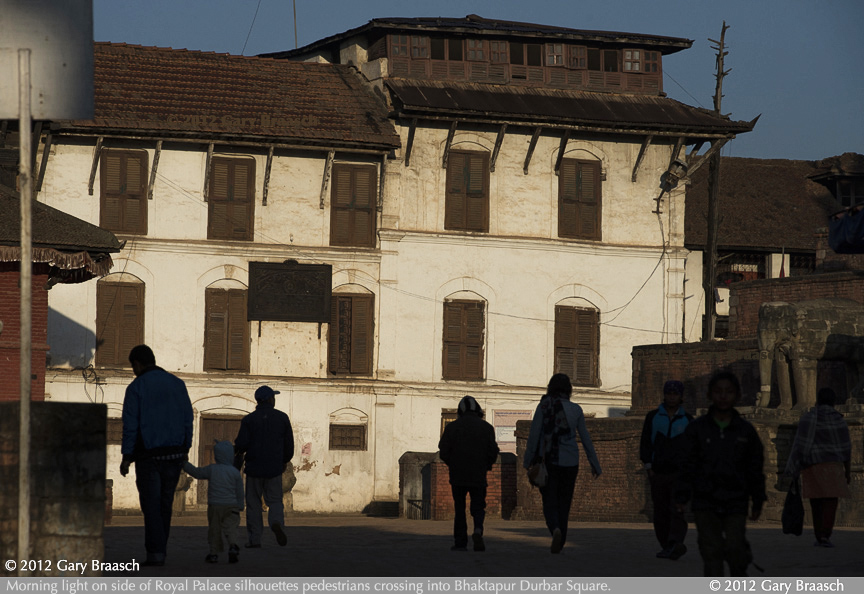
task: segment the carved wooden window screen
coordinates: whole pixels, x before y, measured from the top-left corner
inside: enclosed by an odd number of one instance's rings
[[[328,344],[328,367],[331,374],[369,375],[372,373],[374,326],[374,296],[370,294],[333,294],[331,298],[331,315]]]
[[[329,429],[329,450],[341,450],[364,451],[368,450],[367,439],[367,425],[363,424],[352,425],[346,424],[330,424]]]

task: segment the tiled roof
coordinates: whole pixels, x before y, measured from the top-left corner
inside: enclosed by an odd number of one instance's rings
[[[528,123],[544,123],[598,127],[611,131],[631,129],[673,131],[688,135],[710,134],[721,135],[742,133],[752,129],[752,123],[724,119],[709,111],[688,106],[670,98],[645,95],[631,95],[486,84],[389,79],[386,84],[394,96],[394,103],[400,111],[407,115],[429,115],[518,120]]]
[[[363,25],[344,32],[321,39],[299,49],[263,54],[268,57],[289,58],[308,53],[314,50],[369,31],[382,30],[410,32],[420,30],[427,32],[454,32],[478,36],[487,35],[518,37],[535,37],[554,38],[560,41],[594,41],[627,44],[633,47],[652,46],[666,55],[691,47],[692,40],[681,38],[621,32],[586,30],[539,24],[487,19],[473,14],[465,17],[456,17],[376,18]]]
[[[816,247],[815,230],[828,226],[828,217],[840,208],[828,190],[807,177],[817,171],[817,163],[813,161],[722,157],[720,171],[720,208],[719,245],[721,249],[765,250],[776,251],[814,251]],[[706,245],[707,231],[708,174],[709,168],[707,163],[694,173],[692,183],[686,188],[685,231],[685,245],[692,249],[701,249]]]
[[[95,43],[95,116],[93,120],[62,123],[54,127],[146,133],[156,136],[241,137],[248,140],[390,150],[400,145],[400,140],[387,115],[385,104],[351,66],[307,63],[121,44]]]
[[[825,180],[837,177],[851,176],[856,177],[864,176],[864,155],[850,152],[820,160],[816,164],[815,171],[810,175],[810,179]]]
[[[107,252],[115,253],[120,251],[121,244],[113,233],[42,203],[34,202],[32,213],[32,245],[37,246],[76,251]],[[0,192],[0,245],[20,246],[20,199]]]

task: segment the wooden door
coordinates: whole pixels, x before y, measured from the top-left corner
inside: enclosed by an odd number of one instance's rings
[[[242,416],[228,415],[202,415],[200,426],[198,460],[197,466],[202,467],[215,463],[214,452],[214,445],[216,441],[228,440],[233,444],[239,431]],[[198,480],[197,501],[199,505],[206,505],[208,481],[204,480]]]

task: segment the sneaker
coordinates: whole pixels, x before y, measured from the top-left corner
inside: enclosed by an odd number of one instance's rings
[[[249,542],[245,544],[244,543],[244,548],[250,549],[253,548],[261,548],[262,546],[260,543],[256,544],[254,544],[250,542]]]
[[[671,549],[668,558],[671,560],[677,560],[684,555],[687,551],[687,547],[682,543],[675,543]]]
[[[819,540],[817,544],[822,547],[829,548],[834,548],[834,546],[832,542],[827,538],[819,539]]]
[[[208,554],[205,558],[205,562],[207,563],[214,564],[218,563],[218,555],[214,554]]]
[[[472,534],[473,544],[473,551],[485,551],[485,544],[481,533],[476,532]]]
[[[671,553],[672,553],[672,547],[668,547],[663,549],[656,554],[656,558],[660,558],[662,559],[669,558]]]
[[[229,563],[237,563],[239,560],[239,547],[236,545],[232,545],[229,549]]]
[[[282,528],[279,524],[272,524],[271,529],[274,533],[279,546],[286,546],[287,542],[287,538]]]
[[[165,566],[165,554],[152,553],[154,554],[148,554],[146,560],[141,564],[144,566]]]
[[[559,528],[556,528],[553,532],[552,538],[551,549],[551,553],[556,554],[560,553],[563,547],[563,536]]]
[[[450,548],[451,551],[467,551],[467,546],[465,545],[459,546],[461,545],[455,545]]]

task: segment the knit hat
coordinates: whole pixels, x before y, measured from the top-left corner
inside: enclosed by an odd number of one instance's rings
[[[461,416],[467,413],[472,413],[482,418],[483,416],[483,411],[476,399],[468,395],[466,395],[460,402],[458,406],[458,415]]]
[[[670,394],[683,395],[684,391],[684,387],[682,382],[675,380],[669,380],[664,383],[663,390],[663,394]]]
[[[262,402],[270,399],[276,396],[275,395],[280,393],[279,391],[275,391],[268,386],[260,386],[255,392],[255,398],[257,402]]]

